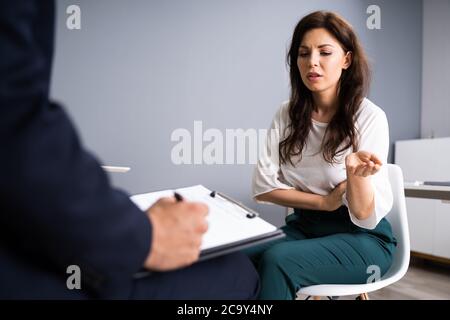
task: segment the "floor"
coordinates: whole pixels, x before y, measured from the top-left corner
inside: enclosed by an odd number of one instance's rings
[[[446,265],[428,261],[421,259],[413,258],[407,273],[400,281],[380,290],[369,294],[369,299],[374,300],[450,300],[450,265]],[[338,298],[344,300],[355,299],[357,296],[347,296],[343,297]],[[304,299],[304,296],[299,296],[298,299]]]

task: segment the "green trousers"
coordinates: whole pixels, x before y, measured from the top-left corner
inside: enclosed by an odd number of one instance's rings
[[[383,275],[389,268],[392,262],[392,255],[396,246],[396,241],[392,234],[391,226],[386,219],[382,219],[374,230],[370,230],[358,227],[351,222],[347,207],[343,206],[333,212],[328,212],[298,209],[286,218],[286,225],[282,228],[287,236],[283,239],[247,249],[243,251],[249,256],[256,267],[260,276],[261,284],[260,299],[295,299],[297,291],[302,287],[319,284],[352,284],[367,283],[379,275]]]

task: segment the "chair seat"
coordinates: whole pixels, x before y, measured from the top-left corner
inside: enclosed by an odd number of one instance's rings
[[[358,295],[362,293],[367,293],[375,291],[387,286],[399,280],[403,277],[403,274],[398,273],[396,274],[376,282],[365,284],[331,284],[315,285],[302,288],[297,293],[310,296],[339,296],[354,295]]]

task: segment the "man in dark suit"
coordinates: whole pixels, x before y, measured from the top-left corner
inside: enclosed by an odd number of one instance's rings
[[[258,282],[257,275],[250,262],[242,254],[234,254],[203,262],[193,264],[198,258],[201,238],[207,227],[205,218],[208,209],[200,203],[177,202],[168,198],[159,201],[144,214],[131,202],[126,194],[112,188],[97,160],[84,150],[70,121],[61,107],[48,99],[53,46],[54,2],[46,0],[0,0],[0,170],[0,298],[64,298],[209,299],[252,299],[257,294]],[[81,289],[69,289],[66,282],[68,277],[67,268],[72,265],[79,266],[81,273]],[[132,277],[142,268],[152,270],[152,274],[140,279]]]

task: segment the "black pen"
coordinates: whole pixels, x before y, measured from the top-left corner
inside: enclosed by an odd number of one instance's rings
[[[174,197],[175,197],[177,202],[179,202],[183,201],[183,197],[179,194],[180,193],[174,192]]]

